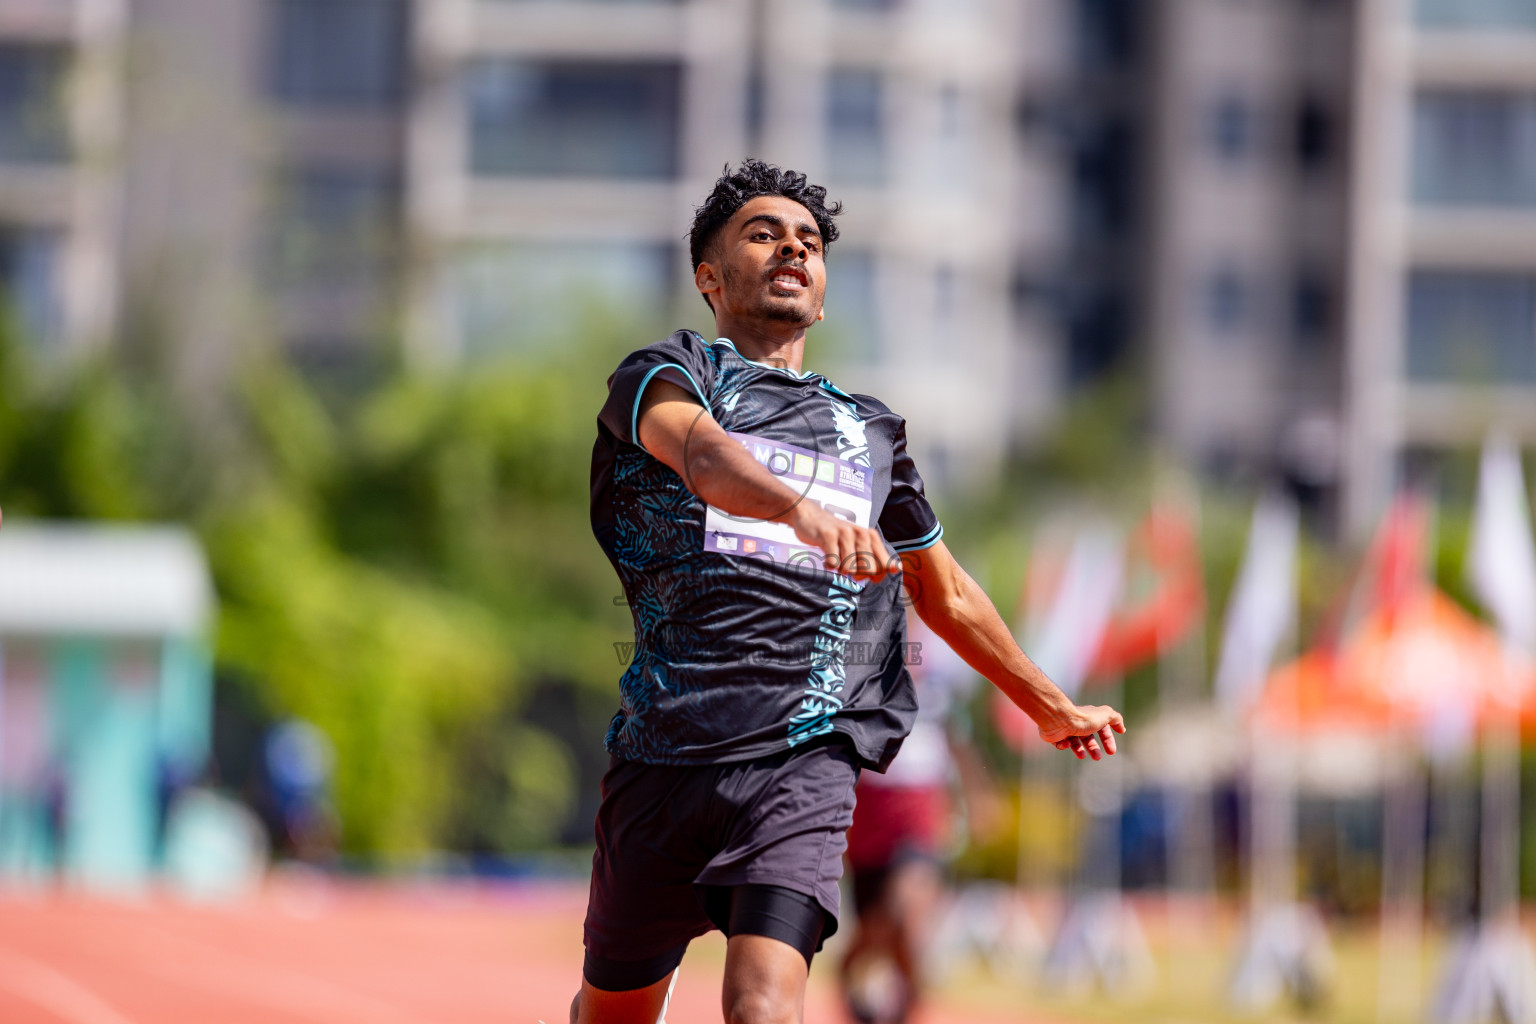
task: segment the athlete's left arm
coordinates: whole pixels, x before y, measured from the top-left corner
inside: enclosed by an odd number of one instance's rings
[[[922,621],[974,669],[989,680],[1037,724],[1041,738],[1061,749],[1072,749],[1079,759],[1089,755],[1095,760],[1116,750],[1114,735],[1126,731],[1121,713],[1108,706],[1078,706],[1023,652],[987,595],[956,561],[941,540],[926,549],[902,554],[903,582]]]

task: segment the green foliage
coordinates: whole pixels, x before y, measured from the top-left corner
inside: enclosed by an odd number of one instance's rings
[[[463,779],[474,781],[459,804],[448,834],[452,847],[469,852],[537,850],[557,841],[560,825],[576,798],[577,770],[570,749],[548,731],[508,715],[471,729],[464,737],[457,765]]]
[[[216,657],[222,685],[240,685],[272,716],[300,715],[324,729],[338,749],[335,789],[346,851],[369,856],[411,855],[463,840],[489,852],[532,848],[555,840],[572,809],[579,779],[567,741],[525,719],[521,711],[533,679],[610,697],[578,702],[584,709],[610,703],[616,672],[611,643],[630,627],[611,568],[592,539],[586,511],[590,448],[607,372],[635,338],[572,342],[543,362],[477,366],[457,373],[397,372],[347,403],[324,404],[309,384],[276,359],[252,359],[218,401],[186,401],[171,391],[170,375],[123,353],[68,370],[31,367],[23,348],[0,337],[0,490],[8,518],[185,521],[201,534],[221,601]],[[602,729],[601,710],[586,731]]]
[[[404,581],[335,551],[317,535],[298,507],[275,496],[209,524],[205,534],[223,601],[219,651],[221,665],[259,681],[262,694],[274,712],[303,717],[320,726],[334,741],[339,753],[335,786],[350,849],[398,854],[432,848],[456,783],[447,773],[457,732],[492,706],[498,685],[508,685],[509,651],[492,615],[471,602]]]

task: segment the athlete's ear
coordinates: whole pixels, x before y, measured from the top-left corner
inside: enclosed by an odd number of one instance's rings
[[[816,319],[820,321],[824,320],[825,316],[824,309],[818,310],[818,312]]]
[[[703,295],[707,296],[721,291],[721,282],[712,265],[706,261],[701,261],[695,272],[695,287]]]

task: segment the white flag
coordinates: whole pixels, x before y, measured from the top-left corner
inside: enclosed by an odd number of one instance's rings
[[[1299,528],[1297,508],[1289,498],[1267,492],[1255,507],[1246,553],[1225,616],[1223,641],[1215,681],[1217,700],[1230,711],[1244,710],[1256,697],[1270,669],[1278,649],[1294,619],[1296,602],[1296,561]]]
[[[1490,437],[1484,445],[1467,568],[1468,579],[1479,599],[1498,624],[1507,642],[1526,653],[1536,653],[1536,552],[1533,548],[1529,507],[1519,452],[1505,437]]]
[[[1056,595],[1042,621],[1031,624],[1024,647],[1031,659],[1074,701],[1086,677],[1120,596],[1123,576],[1123,551],[1119,535],[1108,525],[1092,523],[1077,533]]]

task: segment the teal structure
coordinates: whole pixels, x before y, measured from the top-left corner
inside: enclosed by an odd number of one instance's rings
[[[90,890],[120,892],[141,889],[153,880],[160,863],[165,808],[177,788],[200,779],[209,758],[212,723],[212,672],[204,635],[212,603],[205,563],[194,538],[180,530],[10,525],[0,530],[0,884],[65,883]]]

